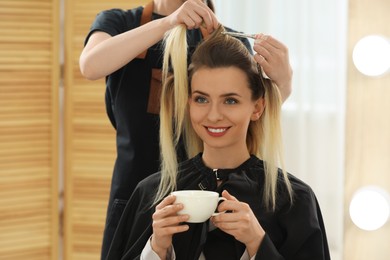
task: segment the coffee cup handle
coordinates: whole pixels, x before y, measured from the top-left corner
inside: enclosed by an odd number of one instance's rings
[[[224,213],[227,211],[222,211],[224,212],[216,212],[211,215],[212,216],[216,216]],[[223,197],[219,197],[218,202],[222,200],[224,201],[227,200],[227,199]]]

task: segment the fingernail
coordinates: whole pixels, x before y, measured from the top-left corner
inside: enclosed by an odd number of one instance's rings
[[[261,33],[259,34],[257,34],[256,39],[258,39],[262,37],[264,35]]]

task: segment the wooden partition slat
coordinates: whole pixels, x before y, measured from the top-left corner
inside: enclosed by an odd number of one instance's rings
[[[58,122],[59,54],[59,0],[18,0],[6,1],[2,0],[0,4],[0,139],[0,259],[14,260],[21,259],[58,259]]]
[[[65,232],[64,236],[65,246],[65,259],[71,260],[84,259],[99,259],[111,178],[116,154],[115,141],[115,132],[106,115],[104,102],[105,84],[104,79],[93,81],[85,80],[80,73],[78,62],[85,38],[93,21],[98,13],[103,10],[114,8],[130,9],[136,6],[143,5],[149,1],[141,0],[136,1],[120,0],[105,1],[101,0],[66,0],[65,35],[66,63],[65,72],[65,151],[66,158],[65,167]]]

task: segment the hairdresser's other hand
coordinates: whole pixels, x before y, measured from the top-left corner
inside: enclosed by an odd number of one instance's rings
[[[222,194],[227,200],[221,203],[218,208],[218,212],[227,211],[231,211],[231,213],[226,213],[220,214],[212,218],[214,225],[223,231],[235,237],[239,241],[245,244],[248,252],[251,257],[256,254],[261,243],[265,235],[265,232],[259,223],[256,217],[248,204],[238,201],[235,197],[231,195],[225,190]]]
[[[289,62],[289,54],[288,49],[285,45],[269,35],[258,34],[256,39],[254,43],[254,49],[256,53],[254,57],[256,61],[260,64],[266,74],[278,87],[282,97],[283,102],[288,98],[291,93],[292,89],[292,76],[293,72]]]
[[[173,13],[167,17],[169,20],[172,27],[174,27],[180,24],[185,24],[188,29],[198,28],[203,25],[210,33],[217,28],[219,23],[215,15],[209,7],[201,0],[187,0]]]
[[[189,227],[188,225],[180,225],[180,223],[188,220],[189,216],[187,215],[177,215],[177,212],[183,208],[183,204],[173,204],[175,200],[175,196],[171,195],[166,197],[163,201],[156,206],[156,210],[152,217],[153,221],[152,225],[153,229],[153,233],[151,243],[153,251],[157,253],[161,259],[166,259],[167,254],[172,244],[172,236],[176,233],[187,231]]]

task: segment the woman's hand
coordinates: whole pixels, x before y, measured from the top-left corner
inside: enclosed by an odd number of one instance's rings
[[[291,93],[292,89],[292,76],[293,72],[289,62],[289,55],[288,48],[283,44],[271,36],[268,35],[258,34],[253,47],[256,52],[254,56],[255,60],[260,64],[263,69],[265,73],[278,87],[282,97],[282,103],[288,98]]]
[[[248,204],[238,201],[235,197],[231,195],[225,190],[222,194],[227,200],[221,203],[218,208],[219,212],[225,211],[229,211],[232,213],[226,213],[220,214],[212,218],[212,221],[214,225],[223,231],[235,237],[235,239],[245,244],[248,252],[251,257],[256,254],[261,243],[265,235],[265,232],[259,223],[256,217],[252,211]]]
[[[170,26],[174,27],[181,24],[185,24],[188,29],[200,28],[200,26],[204,26],[210,34],[214,29],[218,28],[219,23],[215,15],[212,11],[203,1],[199,0],[187,0],[174,12],[166,18],[170,20]]]
[[[183,232],[188,230],[189,226],[187,225],[180,225],[181,222],[185,222],[189,219],[189,215],[177,215],[177,212],[183,208],[183,204],[173,204],[176,198],[172,195],[170,195],[157,205],[155,212],[152,217],[153,221],[152,225],[153,229],[153,233],[151,243],[152,249],[158,254],[161,259],[166,259],[167,253],[172,244],[172,236],[177,233]]]

